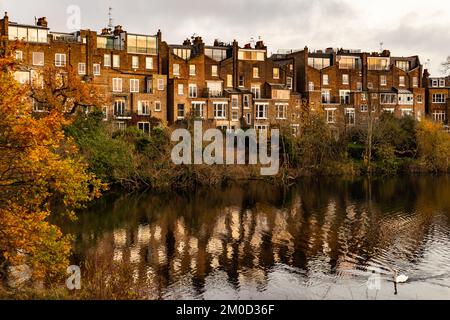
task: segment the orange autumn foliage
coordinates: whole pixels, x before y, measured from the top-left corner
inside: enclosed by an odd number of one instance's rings
[[[89,85],[74,77],[75,73],[67,68],[59,83],[53,82],[60,74],[55,70],[45,70],[44,75],[45,86],[21,85],[14,80],[13,71],[18,67],[13,59],[8,57],[0,58],[0,272],[4,272],[6,266],[27,263],[33,269],[33,279],[51,281],[63,275],[69,263],[69,257],[71,250],[71,238],[62,234],[59,228],[47,221],[55,204],[63,208],[64,214],[74,219],[73,210],[94,199],[99,197],[106,186],[87,170],[87,166],[79,156],[75,145],[64,136],[64,127],[71,123],[63,111],[72,110],[79,106],[92,106],[101,101]],[[30,96],[36,98],[46,106],[46,112],[37,117],[32,114],[33,105]]]

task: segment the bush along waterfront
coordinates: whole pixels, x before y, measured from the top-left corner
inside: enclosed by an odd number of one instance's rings
[[[113,131],[111,123],[103,121],[101,111],[88,114],[80,114],[74,122],[66,130],[67,136],[74,139],[83,157],[88,161],[91,172],[108,183],[129,189],[150,188],[160,190],[172,188],[184,189],[193,187],[218,185],[237,180],[266,179],[282,184],[290,183],[303,176],[320,175],[352,176],[361,175],[390,175],[402,173],[445,173],[449,171],[450,138],[441,125],[425,120],[418,122],[409,117],[395,118],[392,114],[386,113],[375,123],[370,133],[368,129],[363,127],[354,127],[334,130],[326,123],[322,115],[314,113],[308,113],[303,116],[302,125],[297,135],[293,135],[290,127],[280,127],[280,150],[281,168],[279,174],[273,177],[262,177],[259,172],[259,166],[247,165],[188,165],[174,165],[171,159],[171,151],[175,144],[171,140],[172,128],[165,126],[155,126],[149,134],[145,134],[133,126],[122,131]],[[192,125],[189,121],[186,126],[191,129]]]

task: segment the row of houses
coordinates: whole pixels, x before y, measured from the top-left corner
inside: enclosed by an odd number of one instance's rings
[[[302,50],[284,52],[270,55],[263,41],[241,46],[236,40],[226,44],[217,40],[211,45],[205,44],[201,37],[193,37],[175,46],[164,41],[161,31],[148,35],[127,32],[122,26],[104,29],[99,33],[89,30],[82,30],[71,33],[52,32],[45,17],[37,19],[34,25],[19,24],[11,21],[6,13],[0,21],[0,38],[3,46],[19,40],[25,44],[14,54],[22,62],[20,69],[14,75],[21,84],[30,81],[32,74],[48,66],[75,68],[84,81],[91,83],[103,92],[108,102],[103,108],[105,119],[111,120],[118,129],[135,126],[148,133],[155,122],[174,124],[182,123],[193,116],[222,129],[254,128],[262,130],[282,124],[290,125],[295,133],[300,124],[302,110],[306,105],[309,109],[323,112],[327,122],[334,126],[349,126],[364,125],[370,119],[376,119],[382,112],[390,112],[399,117],[411,116],[419,120],[427,116],[446,125],[450,104],[450,78],[433,78],[423,67],[418,56],[406,57],[395,57],[388,51],[368,53],[357,50],[332,49],[313,51],[306,47]],[[35,112],[44,112],[45,108],[37,105]]]

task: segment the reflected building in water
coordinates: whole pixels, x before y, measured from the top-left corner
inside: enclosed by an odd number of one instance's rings
[[[360,283],[366,283],[373,268],[381,269],[385,278],[390,277],[392,268],[411,268],[418,272],[422,268],[432,276],[442,271],[420,262],[429,259],[430,250],[449,250],[437,245],[433,235],[441,230],[441,243],[449,243],[448,211],[438,215],[438,206],[442,210],[450,208],[448,203],[430,203],[416,193],[422,186],[412,181],[410,193],[398,198],[399,187],[407,184],[395,182],[358,182],[313,182],[285,191],[269,186],[252,184],[213,191],[200,191],[194,196],[143,196],[122,198],[115,202],[113,212],[117,219],[117,225],[96,227],[100,231],[95,241],[95,252],[107,255],[108,260],[133,266],[136,281],[149,281],[154,284],[155,298],[209,298],[264,297],[263,292],[282,290],[282,286],[301,288],[298,298],[324,298],[324,284],[352,279]]]

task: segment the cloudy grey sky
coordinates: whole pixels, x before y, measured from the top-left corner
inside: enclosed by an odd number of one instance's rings
[[[11,20],[23,23],[33,23],[35,16],[47,16],[52,31],[67,31],[67,8],[71,5],[78,5],[81,10],[81,27],[99,30],[108,24],[108,7],[113,6],[114,23],[123,25],[128,32],[155,34],[158,28],[162,30],[164,39],[170,43],[178,43],[194,34],[201,35],[209,44],[216,38],[226,42],[236,39],[242,44],[261,37],[267,44],[271,52],[275,52],[279,49],[295,49],[307,46],[316,49],[329,47],[360,48],[366,51],[379,51],[381,41],[395,56],[420,55],[422,61],[436,76],[442,72],[441,64],[450,53],[450,3],[446,0],[248,0],[75,0],[0,0],[0,12],[8,11]]]

